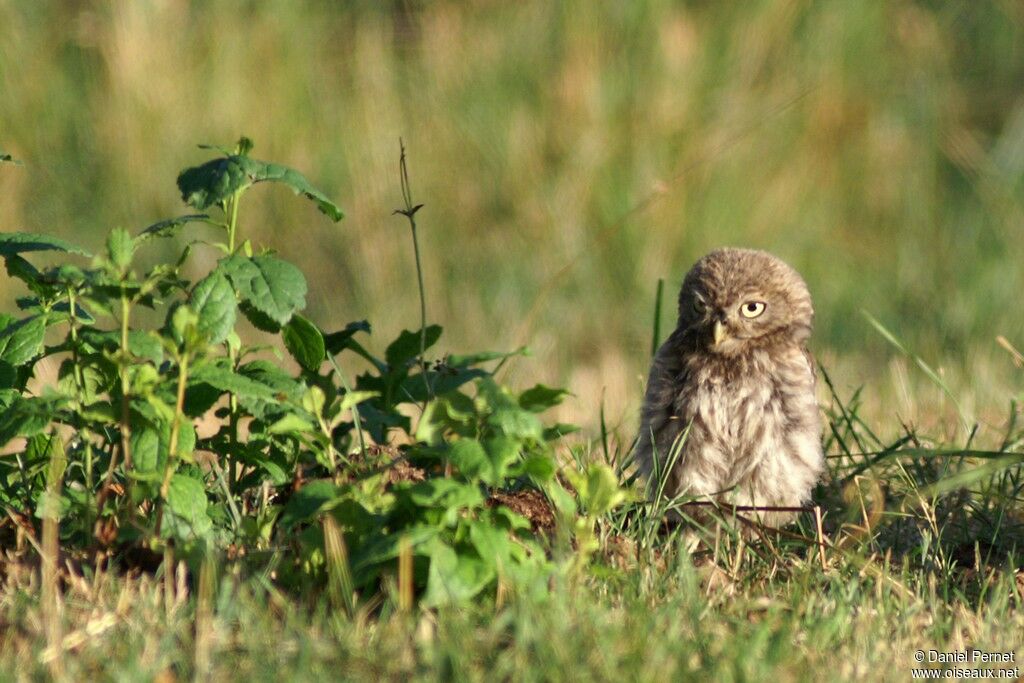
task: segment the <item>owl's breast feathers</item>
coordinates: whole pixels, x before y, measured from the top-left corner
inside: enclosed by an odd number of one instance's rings
[[[820,419],[816,401],[813,363],[802,345],[790,345],[728,358],[704,352],[686,343],[686,339],[677,333],[664,344],[656,356],[648,386],[636,455],[642,471],[648,476],[655,471],[654,460],[665,463],[674,446],[680,451],[669,481],[676,494],[700,495],[713,494],[732,489],[734,501],[758,505],[798,505],[806,500],[823,466],[820,442]]]

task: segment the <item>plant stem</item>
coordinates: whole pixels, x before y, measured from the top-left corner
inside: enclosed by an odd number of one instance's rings
[[[121,353],[119,368],[122,395],[121,416],[121,449],[125,468],[131,468],[131,456],[129,444],[131,434],[130,419],[130,404],[129,397],[130,383],[127,371],[129,356],[128,334],[129,330],[130,302],[122,287],[121,302],[121,333],[120,348]]]
[[[160,507],[157,514],[155,533],[159,536],[162,520],[163,506],[166,502],[169,491],[169,486],[174,470],[180,431],[180,425],[184,418],[184,412],[183,408],[189,368],[189,356],[187,351],[180,359],[174,419],[171,426],[169,441],[167,460],[160,491]]]
[[[130,301],[122,284],[120,299],[121,303],[120,354],[118,365],[122,396],[121,403],[120,430],[120,452],[126,469],[131,466],[130,441],[131,436],[129,391],[130,385],[127,370],[129,356],[128,339],[130,307]],[[97,493],[96,502],[96,512],[98,518],[102,513],[102,508],[111,489],[112,480],[117,464],[117,450],[112,450],[110,461],[104,477],[104,482]]]
[[[229,436],[231,447],[227,455],[227,471],[229,495],[233,495],[237,477],[236,466],[236,457],[234,451],[238,441],[238,402],[235,393],[229,393]],[[228,253],[234,253],[241,191],[237,191],[230,197],[224,211],[228,216]],[[234,347],[229,344],[228,349],[232,370],[237,370],[237,355]]]
[[[419,246],[418,243],[417,228],[414,216],[410,216],[411,231],[414,248],[415,262],[417,274],[420,305],[420,318],[421,322],[420,337],[420,359],[425,371],[425,359],[424,359],[426,343],[426,308],[424,286]],[[430,388],[428,384],[428,393]]]
[[[229,215],[228,222],[228,247],[229,253],[233,253],[235,248],[235,243],[237,223],[240,192],[235,192],[227,202],[225,213]]]
[[[365,459],[366,455],[366,447],[364,435],[361,424],[361,419],[359,413],[358,406],[353,405],[351,409],[354,424],[356,431],[361,456]],[[328,358],[346,393],[351,393],[351,389],[344,374],[333,355],[328,354]]]
[[[401,188],[405,208],[394,211],[407,217],[410,225],[413,244],[418,284],[420,307],[420,346],[419,361],[426,392],[426,396],[423,407],[425,411],[426,404],[433,396],[432,388],[429,383],[425,356],[426,342],[426,312],[425,291],[415,215],[424,204],[414,205],[411,196],[411,188],[408,173],[404,143],[400,138],[400,166]]]
[[[237,478],[236,465],[237,462],[235,452],[238,442],[238,402],[236,394],[230,392],[229,397],[229,433],[230,447],[227,454],[228,483],[229,491],[233,492],[234,490]],[[232,371],[237,371],[237,355],[234,347],[229,345],[229,355]]]
[[[74,288],[69,288],[67,292],[69,303],[69,332],[72,342],[71,348],[73,368],[77,391],[77,404],[76,417],[77,427],[84,445],[85,455],[85,479],[86,491],[93,492],[93,458],[91,433],[81,416],[81,411],[83,407],[83,398],[85,391],[85,383],[80,362],[79,345],[77,326],[76,295]],[[86,529],[90,528],[93,522],[94,510],[87,506],[86,515]]]

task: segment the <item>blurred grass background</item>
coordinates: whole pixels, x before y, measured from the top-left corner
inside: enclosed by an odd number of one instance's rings
[[[814,348],[844,391],[868,383],[872,396],[868,411],[915,423],[951,409],[859,314],[865,308],[942,372],[973,415],[995,422],[1021,385],[1010,358],[993,340],[999,334],[1024,347],[1024,235],[1024,3],[867,0],[708,2],[570,0],[565,2],[207,2],[0,1],[0,147],[27,163],[0,170],[0,230],[50,231],[96,249],[111,226],[137,228],[184,211],[173,184],[178,170],[206,159],[195,143],[231,143],[244,133],[256,140],[254,156],[295,166],[345,208],[349,217],[336,226],[281,188],[250,193],[241,215],[244,233],[302,266],[310,279],[309,315],[329,331],[353,319],[370,318],[378,348],[401,329],[419,325],[413,256],[404,219],[390,215],[399,204],[398,137],[405,139],[423,244],[429,317],[447,328],[442,351],[531,346],[535,358],[516,361],[513,380],[567,385],[576,395],[562,416],[593,427],[603,395],[610,421],[632,431],[647,367],[656,281],[666,278],[665,329],[673,324],[675,291],[688,266],[708,249],[727,243],[769,249],[798,267],[810,285],[818,311]],[[21,290],[4,278],[0,294],[7,307]]]

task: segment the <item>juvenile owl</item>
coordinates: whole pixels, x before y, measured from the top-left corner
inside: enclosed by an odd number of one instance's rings
[[[703,256],[685,276],[679,298],[679,325],[657,352],[648,380],[636,453],[641,472],[648,478],[679,454],[668,476],[664,494],[701,497],[738,505],[767,506],[799,506],[807,502],[824,465],[813,360],[805,345],[812,330],[813,309],[809,291],[798,273],[779,259],[763,251],[723,248]],[[786,512],[742,513],[770,526],[783,525],[796,515]]]

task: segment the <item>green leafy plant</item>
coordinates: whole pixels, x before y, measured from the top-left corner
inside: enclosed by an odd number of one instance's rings
[[[539,521],[517,496],[546,511],[552,498],[569,517],[576,502],[559,482],[552,443],[574,428],[542,423],[541,414],[561,401],[567,392],[539,385],[517,394],[495,381],[493,369],[520,351],[426,357],[442,336],[441,326],[427,324],[420,269],[421,330],[403,331],[377,356],[367,340],[371,325],[360,320],[328,334],[300,313],[306,306],[307,281],[298,267],[243,238],[238,211],[245,193],[260,182],[280,182],[312,201],[333,222],[344,213],[297,171],[251,158],[252,142],[243,137],[233,149],[203,146],[223,155],[180,173],[177,182],[182,198],[194,211],[133,233],[114,228],[99,254],[42,234],[0,233],[0,253],[9,275],[25,284],[29,294],[18,299],[19,315],[0,315],[0,442],[16,456],[0,460],[0,502],[9,512],[57,521],[63,548],[83,555],[102,549],[117,560],[142,551],[156,556],[227,551],[275,574],[283,585],[305,586],[316,576],[349,611],[356,595],[395,584],[407,605],[416,593],[430,606],[459,601],[505,586],[541,585],[556,567],[550,551],[554,517]],[[588,516],[575,532],[582,555],[592,552],[593,519],[620,501],[620,491],[597,470],[574,482]],[[136,256],[156,239],[182,235],[192,226],[215,226],[219,238],[189,240],[176,260],[139,271]],[[220,258],[195,282],[184,277],[184,266],[197,249],[213,250]],[[242,317],[276,343],[247,344],[236,329]],[[417,251],[415,217],[402,148],[403,196]],[[348,353],[368,368],[350,382],[336,359]],[[44,358],[59,364],[56,383],[42,386],[37,371]],[[295,360],[295,372],[281,365],[281,346]],[[42,256],[59,263],[37,267],[32,261]],[[163,320],[155,329],[139,321]]]

